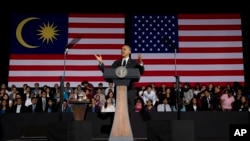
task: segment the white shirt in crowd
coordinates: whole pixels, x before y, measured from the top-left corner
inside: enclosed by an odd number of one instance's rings
[[[21,109],[21,106],[23,105],[17,105],[16,112],[16,113],[20,113]]]
[[[32,105],[31,98],[27,98],[25,102],[25,106],[28,107],[30,105]]]
[[[168,112],[172,111],[172,110],[169,104],[159,104],[157,107],[157,112]],[[164,110],[164,108],[165,108],[165,109]]]
[[[155,105],[156,101],[156,96],[155,91],[151,90],[150,92],[146,91],[144,91],[143,96],[143,100],[145,104],[150,98],[153,102],[153,105]]]
[[[114,105],[107,106],[106,109],[103,104],[101,111],[102,112],[115,112],[115,108]]]

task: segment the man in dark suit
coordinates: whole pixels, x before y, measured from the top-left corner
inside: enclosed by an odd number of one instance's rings
[[[120,66],[126,66],[126,68],[138,68],[140,72],[140,74],[143,74],[144,72],[144,67],[141,54],[138,54],[138,61],[135,60],[130,58],[131,54],[131,50],[130,46],[126,45],[123,45],[121,49],[121,58],[113,62],[112,66],[110,67],[115,68],[116,68]],[[131,81],[131,82],[128,87],[128,106],[129,112],[130,112],[134,111],[135,99],[136,94],[135,89],[134,82]],[[102,57],[101,55],[95,55],[96,58],[99,63],[99,67],[102,72],[104,72],[105,67],[103,62]]]
[[[201,109],[204,111],[216,111],[217,109],[217,104],[218,106],[217,101],[217,96],[213,93],[212,93],[207,89],[203,92],[205,93],[205,97],[204,95],[201,100],[202,103],[201,106],[202,104]]]
[[[42,112],[42,107],[37,106],[37,98],[36,97],[32,97],[31,100],[32,104],[27,107],[27,112],[31,113]]]
[[[48,107],[48,102],[49,98],[47,96],[47,92],[44,90],[42,90],[41,95],[41,97],[38,97],[37,102],[37,106],[42,109],[42,112],[46,112],[46,107]]]
[[[26,113],[27,112],[27,108],[24,104],[21,97],[17,97],[19,98],[16,98],[16,103],[11,109],[11,113]]]
[[[91,104],[88,105],[87,111],[90,112],[98,113],[101,112],[101,107],[98,106],[97,103],[96,99],[92,98],[91,100]]]

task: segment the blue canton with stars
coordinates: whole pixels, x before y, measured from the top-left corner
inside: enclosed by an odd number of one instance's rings
[[[132,47],[132,52],[137,53],[171,53],[175,52],[175,48],[178,53],[178,19],[177,15],[133,15],[132,18],[132,30],[131,34],[132,33],[131,37],[132,37],[131,43]]]

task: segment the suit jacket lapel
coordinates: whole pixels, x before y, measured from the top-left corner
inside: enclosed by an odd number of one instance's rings
[[[131,58],[129,58],[127,62],[126,67],[129,67],[131,63]]]
[[[119,66],[122,66],[122,59],[120,59],[119,64]]]

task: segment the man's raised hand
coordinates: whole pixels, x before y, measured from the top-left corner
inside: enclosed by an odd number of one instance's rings
[[[101,65],[102,62],[102,58],[101,54],[95,54],[95,56],[97,60]]]

